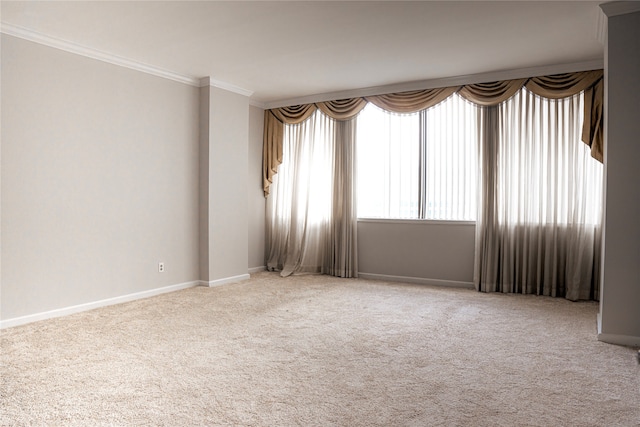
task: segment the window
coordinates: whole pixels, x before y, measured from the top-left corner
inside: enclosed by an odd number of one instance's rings
[[[420,118],[419,113],[401,115],[385,111],[369,103],[357,118],[356,144],[357,148],[358,217],[396,218],[418,218],[419,175],[420,135]]]
[[[467,102],[456,94],[434,107],[412,114],[398,114],[387,112],[369,103],[358,117],[357,128],[358,188],[358,218],[396,218],[454,220],[474,220],[476,215],[477,183],[477,147],[481,126],[481,108]]]

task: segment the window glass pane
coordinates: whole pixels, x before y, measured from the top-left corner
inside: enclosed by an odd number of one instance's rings
[[[358,116],[357,124],[358,190],[358,217],[397,218],[418,218],[419,114],[395,114],[384,111],[369,103]]]
[[[474,220],[476,216],[477,145],[481,127],[480,115],[483,110],[455,95],[431,109],[412,114],[400,115],[384,111],[369,103],[358,117],[357,139],[358,173],[358,216],[362,218],[411,218],[453,220]]]

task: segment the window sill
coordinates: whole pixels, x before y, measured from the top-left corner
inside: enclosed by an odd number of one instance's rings
[[[358,223],[374,223],[397,224],[412,224],[435,225],[476,225],[476,221],[454,220],[441,220],[419,219],[400,219],[378,218],[357,218]]]

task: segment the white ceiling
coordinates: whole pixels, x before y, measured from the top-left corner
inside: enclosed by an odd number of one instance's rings
[[[535,2],[514,1],[378,2],[269,2],[153,1],[71,2],[2,1],[1,18],[3,23],[194,78],[209,77],[253,92],[252,101],[265,104],[318,94],[483,73],[602,60],[604,48],[598,37],[599,1]]]

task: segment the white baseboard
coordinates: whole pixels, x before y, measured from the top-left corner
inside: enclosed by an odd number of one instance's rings
[[[0,329],[12,327],[43,320],[59,317],[103,307],[132,301],[196,286],[200,283],[197,281],[192,281],[179,284],[125,295],[73,306],[48,311],[0,321]]]
[[[640,336],[619,335],[615,334],[602,333],[598,333],[597,337],[598,341],[605,342],[611,344],[634,347],[640,347]]]
[[[454,281],[435,279],[400,276],[377,274],[372,273],[358,272],[358,277],[366,279],[399,282],[422,284],[438,286],[453,287],[460,288],[475,289],[473,282]]]
[[[638,336],[621,335],[615,334],[602,333],[602,324],[601,313],[597,313],[597,340],[603,342],[611,344],[634,347],[640,347],[640,337]]]
[[[225,284],[234,283],[250,279],[250,274],[243,274],[241,275],[233,276],[225,278],[213,280],[214,281],[199,281],[199,284],[203,286],[213,287],[220,286]]]
[[[262,272],[267,270],[267,267],[265,266],[260,266],[258,267],[253,267],[248,269],[248,273],[251,274]]]

